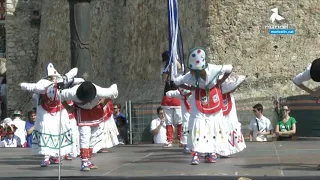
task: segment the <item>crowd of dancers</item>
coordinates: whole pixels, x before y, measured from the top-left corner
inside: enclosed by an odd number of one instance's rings
[[[200,159],[204,153],[205,163],[216,163],[217,155],[226,156],[237,153],[245,149],[246,145],[241,130],[241,126],[237,117],[235,101],[233,94],[245,79],[245,76],[232,74],[233,65],[224,65],[208,64],[205,49],[199,47],[191,50],[186,64],[190,72],[184,73],[183,67],[176,58],[175,61],[177,69],[176,75],[169,70],[162,73],[166,82],[164,97],[161,104],[165,111],[166,124],[168,140],[164,147],[172,147],[172,124],[176,123],[180,146],[192,153],[191,165],[196,165],[200,163]],[[32,151],[37,154],[43,155],[42,167],[46,167],[52,164],[61,163],[61,157],[72,157],[80,156],[81,164],[80,171],[89,171],[98,167],[92,162],[92,155],[102,149],[112,147],[118,144],[118,131],[112,115],[114,110],[112,102],[118,95],[117,85],[113,84],[108,88],[104,88],[82,78],[77,78],[78,69],[74,68],[64,75],[59,74],[50,62],[47,67],[47,75],[36,83],[20,83],[21,89],[33,93],[33,99],[37,101],[36,112],[36,118],[32,140]],[[299,87],[303,88],[300,82],[311,78],[317,80],[316,68],[311,68],[311,76],[310,78],[310,67],[305,72],[298,75],[294,81]],[[181,116],[181,122],[172,122],[175,116]],[[319,59],[312,67],[320,66]],[[167,66],[169,54],[165,53],[166,60]],[[176,110],[178,106],[181,107],[180,113]]]
[[[40,154],[44,156],[41,166],[46,167],[52,164],[61,163],[61,157],[68,156],[75,156],[80,155],[81,163],[80,171],[89,171],[98,167],[92,162],[92,154],[104,148],[109,148],[118,144],[117,135],[119,134],[115,123],[112,116],[113,112],[112,100],[118,97],[118,91],[115,83],[108,88],[103,88],[93,83],[77,77],[78,69],[74,68],[64,75],[60,75],[50,62],[47,67],[47,76],[36,83],[20,83],[21,89],[33,93],[33,99],[37,101],[35,126],[32,141],[32,149],[36,154]],[[167,100],[169,101],[180,95],[181,106],[182,110],[180,114],[183,118],[183,122],[177,130],[183,137],[180,142],[181,145],[193,152],[191,165],[199,164],[199,155],[205,153],[205,161],[209,163],[216,161],[216,154],[227,156],[241,151],[246,147],[241,130],[241,125],[237,119],[234,98],[232,94],[243,81],[245,76],[230,76],[232,69],[232,65],[222,65],[208,64],[206,61],[206,54],[203,48],[196,48],[191,51],[187,64],[190,72],[179,75],[172,83],[180,88],[169,88],[170,90],[166,92]],[[172,141],[169,133],[167,146],[171,145]],[[170,115],[167,110],[166,116]]]
[[[64,75],[60,75],[50,62],[47,67],[47,76],[36,83],[20,83],[21,89],[33,93],[33,99],[37,101],[36,112],[36,118],[32,139],[32,149],[36,154],[40,154],[45,157],[40,166],[46,167],[52,164],[61,163],[61,157],[68,156],[76,156],[80,155],[81,163],[80,171],[87,171],[98,168],[91,160],[93,154],[104,148],[110,148],[120,143],[117,138],[118,132],[116,125],[113,118],[113,110],[112,99],[116,99],[118,95],[117,84],[112,85],[108,88],[103,88],[81,78],[76,78],[79,69],[74,68]]]

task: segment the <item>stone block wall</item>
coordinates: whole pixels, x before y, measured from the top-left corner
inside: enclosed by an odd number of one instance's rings
[[[112,56],[109,61],[111,65],[107,64],[113,71],[106,72],[110,79],[110,83],[118,83],[120,91],[119,96],[120,102],[128,99],[135,100],[156,100],[160,101],[163,95],[163,89],[164,85],[160,78],[160,69],[164,66],[161,62],[161,56],[162,52],[168,49],[168,32],[167,7],[166,0],[151,1],[145,0],[140,0],[136,1],[127,1],[126,6],[119,6],[115,8],[119,11],[114,15],[116,23],[113,35]],[[206,4],[195,1],[188,1],[179,1],[179,7],[180,25],[182,29],[183,40],[185,51],[185,56],[187,56],[189,50],[195,46],[204,46],[207,38],[206,24],[206,20],[208,16]]]
[[[187,57],[189,49],[198,46],[204,46],[208,52],[210,61],[219,64],[233,64],[235,73],[248,75],[247,81],[235,94],[237,99],[246,99],[258,97],[270,97],[270,102],[273,96],[285,96],[303,93],[292,85],[290,80],[296,73],[301,71],[314,59],[319,56],[318,47],[320,43],[319,33],[320,11],[320,3],[316,0],[310,0],[295,2],[287,0],[277,1],[252,0],[224,1],[202,0],[198,1],[179,0],[179,17],[183,34],[185,57]],[[140,101],[147,100],[160,101],[163,94],[163,84],[160,80],[161,53],[168,48],[167,31],[167,7],[166,0],[149,1],[145,0],[128,1],[124,0],[107,0],[103,1],[92,1],[91,6],[92,29],[90,46],[93,63],[91,68],[95,70],[93,76],[96,84],[107,87],[114,83],[118,83],[119,93],[118,102],[122,103],[126,100]],[[36,28],[29,25],[30,7],[25,6],[23,0],[19,0],[17,5],[13,6],[12,15],[8,15],[6,22],[7,38],[9,98],[9,107],[14,108],[27,102],[26,93],[20,91],[16,82],[27,81],[36,81],[45,75],[45,65],[49,62],[53,62],[59,72],[64,74],[70,67],[70,46],[69,9],[67,0],[42,0],[40,5],[38,0],[27,1],[41,8],[41,27]],[[266,28],[270,23],[271,8],[279,7],[280,14],[285,17],[285,22],[296,30],[296,35],[270,35]],[[8,4],[8,10],[12,7]]]
[[[37,63],[38,46],[39,34],[39,26],[33,24],[31,20],[32,20],[33,11],[40,9],[41,5],[41,0],[6,0],[7,11],[5,24],[6,32],[6,57],[7,61],[6,68],[7,72],[8,94],[8,110],[9,114],[15,109],[26,111],[31,109],[31,94],[20,90],[19,83],[24,82],[30,82],[34,81],[35,66]]]
[[[160,100],[163,93],[163,84],[160,79],[161,59],[161,53],[168,48],[167,27],[167,9],[166,0],[153,1],[141,0],[135,1],[92,1],[91,6],[91,21],[92,31],[90,35],[91,39],[90,46],[92,58],[92,67],[96,71],[91,75],[97,84],[108,88],[113,83],[118,83],[119,95],[118,102],[122,103],[126,100]],[[41,29],[39,39],[39,45],[37,71],[37,78],[42,77],[45,72],[44,66],[50,61],[53,62],[57,70],[62,73],[67,71],[70,67],[70,48],[69,9],[68,2],[63,0],[58,0],[54,1],[43,1]],[[206,30],[200,27],[205,27],[205,21],[200,21],[200,19],[206,19],[206,13],[199,14],[200,10],[205,8],[205,4],[200,4],[196,2],[181,1],[180,8],[181,10],[180,15],[187,18],[181,20],[181,26],[190,28],[183,28],[185,50],[187,55],[187,50],[194,46],[203,44],[206,36]],[[195,17],[199,19],[195,21],[189,21]],[[192,12],[187,9],[193,7]]]
[[[4,58],[0,58],[0,74],[5,74],[6,72],[6,66],[7,60]]]
[[[303,71],[309,63],[320,55],[318,48],[320,44],[319,36],[320,10],[320,2],[316,0],[312,0],[297,2],[283,0],[279,1],[245,0],[240,1],[208,1],[208,6],[210,10],[208,31],[210,32],[209,41],[210,54],[212,55],[211,59],[218,64],[229,63],[234,66],[234,72],[248,76],[247,82],[236,94],[238,99],[242,99],[258,97],[285,96],[301,94],[303,92],[295,87],[291,81],[292,77],[298,73]],[[289,28],[294,28],[297,34],[291,35],[270,35],[265,27],[273,23],[269,20],[272,13],[270,9],[278,7],[280,15],[286,18],[280,23],[289,24]],[[311,82],[312,86],[316,85]]]
[[[65,73],[69,70],[71,65],[70,42],[69,19],[69,8],[68,1],[64,0],[56,0],[54,1],[46,0],[42,2],[41,15],[41,22],[39,36],[39,40],[38,55],[36,69],[36,76],[34,80],[36,81],[47,75],[46,74],[46,67],[49,62],[53,63],[56,70],[61,74]]]

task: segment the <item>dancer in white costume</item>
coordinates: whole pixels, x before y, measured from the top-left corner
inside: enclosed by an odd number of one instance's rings
[[[60,162],[60,157],[58,157],[59,151],[59,137],[61,137],[61,157],[71,152],[72,150],[73,139],[72,138],[72,130],[69,125],[69,119],[68,112],[64,109],[59,100],[54,96],[57,91],[47,91],[51,87],[55,87],[57,82],[69,83],[78,72],[77,68],[70,70],[66,75],[62,77],[55,69],[53,65],[50,62],[47,67],[47,73],[48,77],[40,80],[36,83],[21,83],[20,85],[22,90],[25,90],[37,94],[37,108],[35,125],[33,134],[32,145],[32,149],[35,153],[39,154],[44,155],[44,159],[41,165],[43,167]],[[59,136],[59,123],[61,117],[61,133]]]
[[[110,88],[103,88],[92,83],[88,81],[86,81],[72,87],[69,89],[65,89],[56,93],[56,95],[62,99],[64,107],[70,112],[74,112],[77,123],[79,127],[80,137],[80,143],[81,171],[89,171],[98,168],[90,161],[93,152],[93,148],[101,149],[103,146],[104,131],[99,125],[109,119],[112,114],[108,107],[106,105],[111,98],[113,99],[118,96],[117,84],[113,84]],[[71,100],[74,102],[74,106],[70,106],[65,102]],[[55,87],[51,87],[50,91],[56,91]]]
[[[203,48],[196,48],[191,50],[187,64],[190,72],[174,80],[175,84],[180,85],[187,89],[183,84],[193,85],[192,98],[190,98],[191,110],[190,117],[193,121],[193,124],[189,124],[190,141],[192,140],[193,155],[191,163],[193,165],[197,165],[200,161],[199,159],[200,153],[206,153],[205,158],[205,162],[211,163],[216,162],[216,157],[215,152],[219,151],[220,146],[219,142],[224,138],[227,138],[222,131],[221,119],[223,119],[222,106],[222,102],[223,100],[221,90],[219,86],[223,83],[230,74],[232,70],[232,65],[218,65],[208,64],[206,61],[206,54]],[[223,74],[223,78],[219,79],[220,74]]]
[[[302,72],[298,74],[292,79],[293,83],[301,89],[310,94],[311,96],[320,97],[320,86],[318,86],[314,89],[312,89],[303,84],[305,82],[312,80],[319,83],[320,81],[320,58],[316,58],[318,59],[313,60],[313,62],[307,66],[305,70]],[[319,100],[318,102],[320,102]]]
[[[313,60],[311,64],[308,65],[306,69],[302,72],[293,77],[292,82],[301,89],[308,93],[312,96],[319,98],[320,97],[320,86],[318,86],[314,89],[312,89],[303,84],[303,83],[308,81],[311,80],[318,83],[320,82],[320,58],[316,58],[318,59]],[[320,163],[317,167],[317,170],[320,170]],[[320,99],[318,99],[317,103],[319,104],[320,103]]]
[[[108,116],[109,118],[104,122],[99,124],[100,128],[103,130],[104,134],[102,141],[103,143],[102,149],[106,149],[104,148],[110,148],[119,144],[118,137],[117,137],[119,134],[117,127],[113,118],[113,111],[114,113],[113,105],[111,100],[110,99],[106,105],[105,105],[107,110],[105,110],[109,113]],[[93,153],[96,153],[101,150],[101,148],[99,146],[95,146],[94,148],[93,146]],[[99,147],[100,149],[98,149]]]
[[[228,139],[225,138],[221,143],[221,147],[217,153],[218,154],[222,157],[226,157],[232,154],[238,153],[239,152],[246,148],[246,146],[241,129],[241,124],[238,120],[235,101],[234,97],[232,93],[236,90],[245,79],[245,76],[229,76],[227,79],[221,86],[223,97],[223,107],[222,105],[223,114],[225,119],[223,121],[223,126],[228,137]]]
[[[67,160],[71,160],[79,155],[80,155],[80,149],[79,128],[78,128],[74,113],[73,112],[69,112],[69,120],[70,118],[69,124],[72,129],[72,135],[73,139],[72,152],[68,153],[70,154],[65,155],[65,159]],[[73,105],[73,102],[71,101],[67,103],[71,106]]]
[[[176,124],[177,130],[176,128],[177,136],[177,137],[179,141],[179,146],[183,148],[183,144],[181,143],[182,139],[182,117],[181,110],[180,99],[175,97],[169,97],[165,94],[170,90],[176,90],[179,88],[173,83],[172,78],[172,64],[171,64],[166,73],[163,69],[162,73],[162,78],[165,83],[164,91],[164,95],[161,102],[161,107],[163,108],[165,117],[166,128],[167,142],[163,147],[167,148],[168,147],[172,147],[173,137],[174,131],[174,127]],[[177,75],[182,75],[184,71],[184,66],[178,61],[178,57],[173,59],[173,63],[176,67],[176,71]],[[167,67],[170,61],[170,56],[168,51],[166,51],[162,53],[162,61],[166,63],[164,67]]]
[[[104,111],[108,114],[104,117],[109,119],[104,122],[99,124],[99,131],[97,132],[104,132],[102,133],[94,133],[98,136],[93,139],[96,139],[96,143],[92,146],[94,147],[89,148],[89,155],[88,157],[90,161],[93,153],[97,153],[101,148],[110,148],[118,144],[119,144],[118,137],[117,139],[118,131],[112,116],[114,110],[113,109],[113,105],[111,100],[108,100],[105,106],[106,110]],[[67,155],[65,157],[66,160],[71,160],[79,155],[80,155],[80,135],[78,126],[74,113],[76,112],[69,112],[70,124],[73,132],[73,137],[74,141],[73,146],[73,151]],[[72,87],[76,85],[78,85],[85,81],[84,79],[80,78],[74,78],[74,81],[68,87]],[[75,104],[71,101],[67,101],[69,106],[73,106]],[[107,99],[103,99],[99,102],[103,102]],[[93,169],[93,166],[90,167]],[[113,121],[108,121],[111,120]]]
[[[191,106],[189,102],[189,96],[192,94],[190,90],[184,89],[179,87],[177,90],[171,90],[167,92],[166,91],[166,96],[170,98],[179,98],[180,100],[181,109],[182,119],[182,137],[181,144],[185,145],[184,146],[184,153],[188,154],[191,152],[190,149],[187,144],[188,144],[188,140],[189,132],[188,126],[191,108]]]

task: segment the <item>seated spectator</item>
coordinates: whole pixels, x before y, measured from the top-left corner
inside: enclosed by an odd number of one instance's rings
[[[11,121],[12,123],[12,119],[10,118],[5,118],[2,122],[1,120],[0,127],[0,141],[2,141],[6,136],[5,128]]]
[[[117,119],[117,125],[116,123],[118,130],[119,134],[118,136],[119,144],[124,144],[128,141],[126,141],[127,137],[127,128],[126,117],[122,116],[118,116]]]
[[[4,140],[4,139],[6,136],[5,128],[1,123],[0,128],[0,141]]]
[[[273,129],[272,125],[270,120],[264,116],[263,115],[263,107],[261,104],[257,104],[253,106],[253,113],[255,116],[255,118],[251,120],[248,128],[250,131],[250,135],[249,133],[250,139],[250,141],[267,141],[267,135],[271,134],[271,132]]]
[[[278,141],[288,140],[292,140],[296,132],[296,123],[297,123],[295,118],[290,116],[289,114],[290,112],[289,106],[287,105],[283,105],[282,107],[282,111],[283,119],[278,121],[276,125],[275,132]]]
[[[8,123],[11,124],[13,124],[18,128],[16,132],[15,131],[16,136],[18,136],[20,138],[22,146],[25,147],[26,147],[26,137],[27,133],[25,129],[26,123],[23,119],[22,121],[22,115],[20,111],[19,110],[15,110],[13,114],[12,122]]]
[[[0,147],[22,147],[21,142],[19,137],[15,135],[15,131],[17,130],[17,127],[13,125],[6,125],[5,129],[6,135],[6,136],[0,143]]]
[[[164,112],[161,106],[157,108],[157,113],[159,117],[156,119],[152,120],[150,129],[152,134],[154,135],[153,140],[154,144],[163,144],[167,143],[166,127],[164,115]]]
[[[127,124],[127,120],[124,114],[120,112],[121,108],[121,105],[119,104],[113,104],[114,112],[113,116],[116,124],[118,128],[119,133],[118,137],[119,143],[120,144],[124,145],[122,144],[128,143],[127,136],[128,125]]]
[[[32,147],[32,136],[35,124],[36,118],[36,108],[32,109],[32,110],[28,112],[28,121],[26,121],[25,129],[27,133],[26,140],[27,142],[26,147]]]

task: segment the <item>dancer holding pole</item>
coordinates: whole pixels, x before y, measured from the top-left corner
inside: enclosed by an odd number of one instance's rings
[[[48,91],[49,87],[56,86],[57,82],[62,82],[66,84],[70,83],[77,74],[77,68],[74,68],[68,72],[65,76],[61,76],[54,68],[53,64],[49,63],[47,67],[47,77],[40,80],[36,83],[21,83],[20,85],[22,90],[24,90],[35,93],[34,98],[37,97],[37,105],[36,118],[33,136],[32,141],[32,148],[33,152],[39,154],[44,155],[44,159],[41,164],[42,167],[46,167],[50,164],[60,163],[61,157],[71,152],[72,152],[72,147],[73,141],[72,134],[72,130],[69,125],[69,117],[68,112],[64,109],[59,100],[54,96],[58,91]]]

